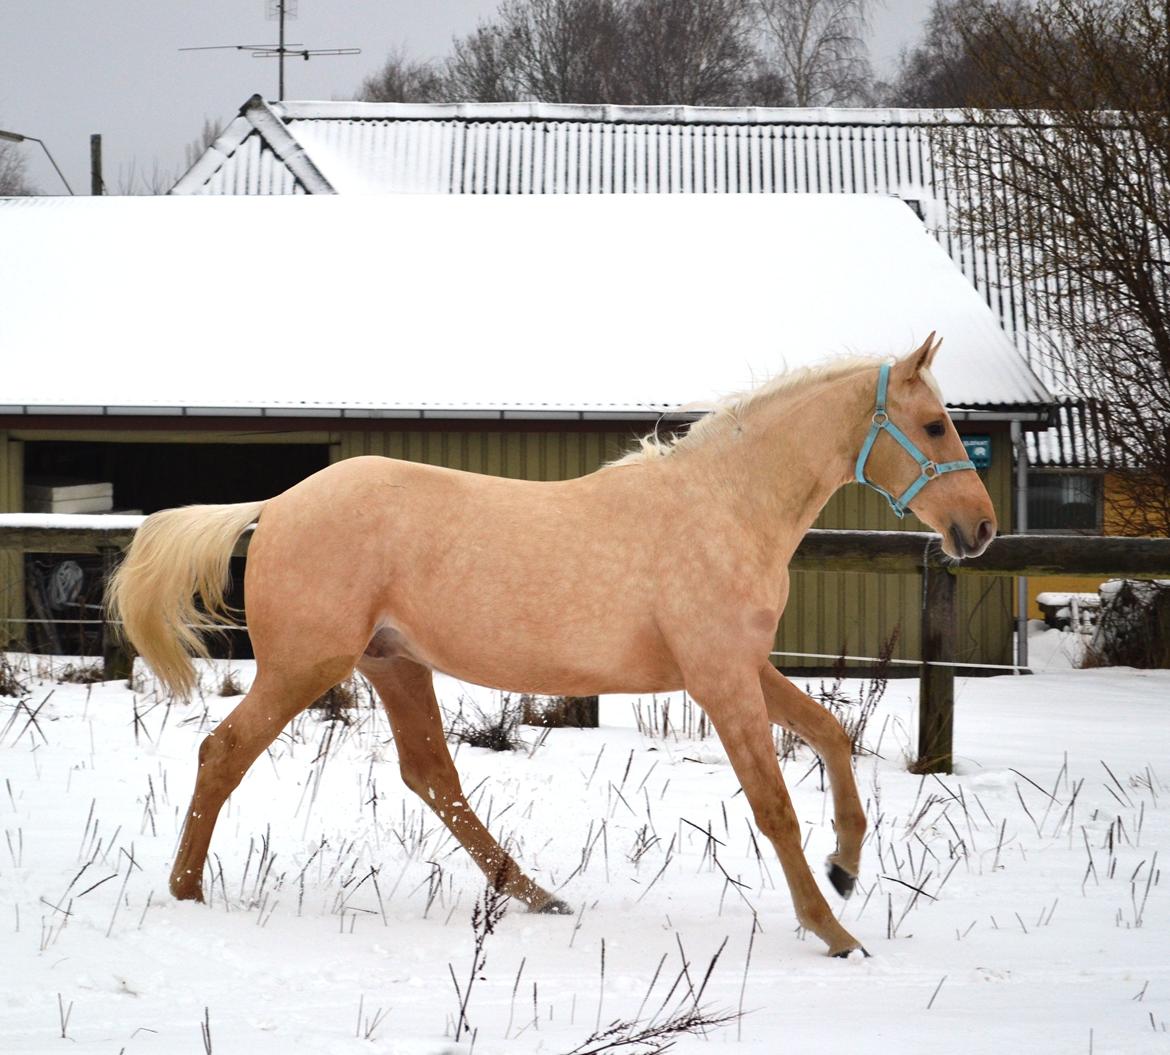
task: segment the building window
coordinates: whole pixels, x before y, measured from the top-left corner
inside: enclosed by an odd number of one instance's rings
[[[1028,477],[1028,500],[1027,521],[1029,531],[1102,533],[1102,476],[1089,474],[1032,472]]]

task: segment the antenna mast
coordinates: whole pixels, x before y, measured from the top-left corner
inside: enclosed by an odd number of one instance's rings
[[[296,19],[299,0],[266,0],[266,18],[278,21],[278,41],[277,45],[249,44],[221,45],[179,48],[180,51],[210,50],[233,50],[250,51],[253,58],[276,58],[278,62],[278,84],[277,101],[283,101],[285,94],[285,58],[289,55],[296,55],[307,61],[314,56],[339,56],[361,54],[361,48],[311,49],[303,45],[286,45],[286,19]]]

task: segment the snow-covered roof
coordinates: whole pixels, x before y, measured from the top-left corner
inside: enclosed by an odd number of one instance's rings
[[[936,371],[952,406],[1034,406],[1051,398],[1004,334],[986,305],[907,206],[891,197],[834,195],[520,196],[384,195],[300,197],[30,198],[0,200],[0,342],[5,364],[0,380],[0,413],[138,413],[495,417],[625,416],[656,413],[748,387],[781,370],[842,353],[903,354],[933,329],[946,338]]]
[[[962,113],[933,109],[641,107],[532,103],[412,104],[298,101],[270,102],[253,95],[223,133],[172,189],[175,194],[250,195],[385,193],[500,194],[721,193],[832,193],[893,195],[911,203],[963,273],[980,292],[1025,355],[1031,354],[1027,294],[1002,276],[996,260],[979,245],[949,229],[951,187],[934,152],[933,136],[940,127],[962,125]]]

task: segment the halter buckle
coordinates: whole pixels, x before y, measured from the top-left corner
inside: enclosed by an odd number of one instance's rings
[[[871,420],[873,425],[881,428],[885,426],[889,420],[888,414],[884,411],[874,411],[874,413]]]
[[[938,465],[932,461],[927,461],[922,467],[922,473],[928,480],[932,480],[936,478],[940,475]]]

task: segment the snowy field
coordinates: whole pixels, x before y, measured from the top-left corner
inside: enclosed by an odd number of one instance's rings
[[[224,810],[212,846],[208,905],[172,901],[165,881],[193,780],[198,742],[237,701],[215,694],[224,665],[203,669],[204,700],[167,706],[145,686],[59,684],[44,660],[26,666],[24,699],[0,697],[0,1053],[287,1053],[592,1052],[589,1036],[616,1020],[657,1023],[698,1003],[711,1015],[743,1016],[678,1039],[676,1052],[1060,1052],[1170,1052],[1170,882],[1161,883],[1170,851],[1170,671],[1068,670],[1058,643],[1039,641],[1049,670],[1034,677],[971,679],[957,683],[956,775],[919,778],[905,769],[915,730],[915,681],[893,682],[872,721],[857,775],[871,821],[859,890],[847,904],[825,892],[873,957],[834,960],[798,930],[772,849],[758,855],[743,796],[716,740],[640,734],[629,698],[603,698],[601,730],[522,730],[530,749],[503,755],[463,746],[456,757],[466,790],[493,831],[514,841],[522,865],[575,906],[574,917],[531,916],[512,907],[483,945],[486,961],[467,993],[474,952],[472,910],[483,888],[479,872],[400,782],[386,718],[366,705],[348,726],[302,715],[257,764]],[[817,875],[835,840],[815,758],[804,748],[784,764]],[[444,680],[441,699],[452,708],[463,694],[491,707],[491,694]],[[453,1041],[459,1006],[453,976],[464,993],[472,1038]]]

